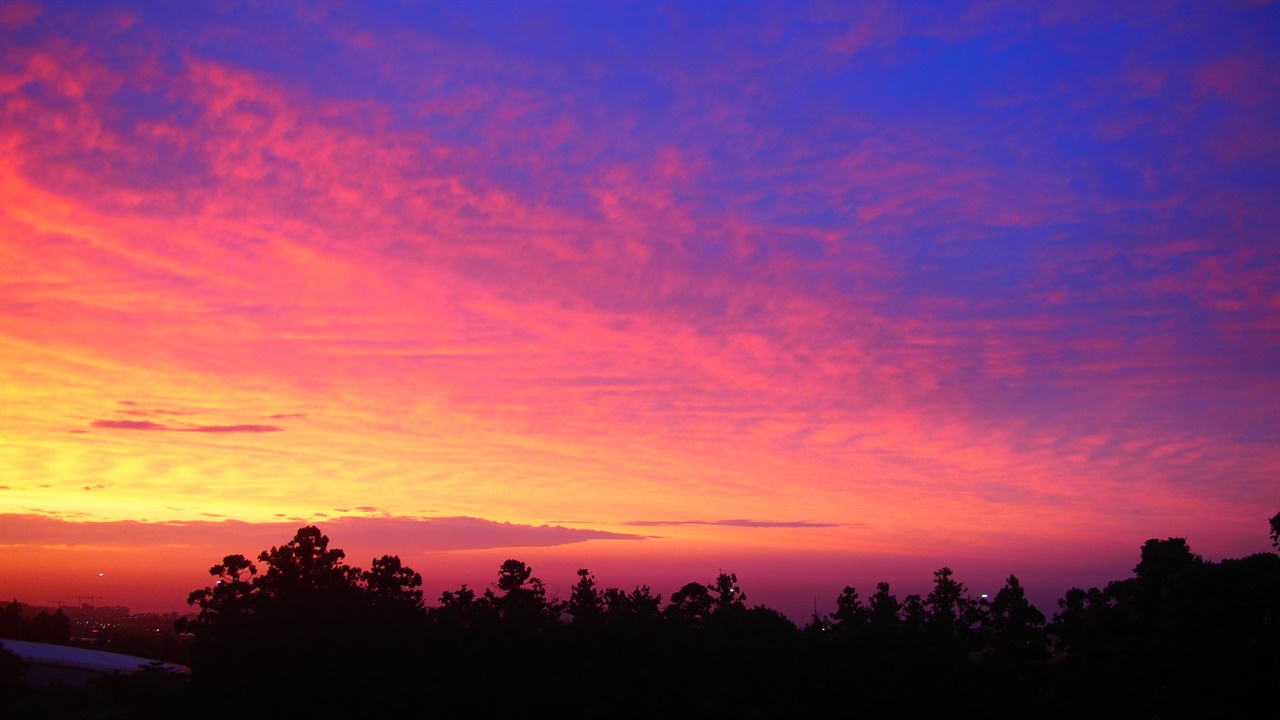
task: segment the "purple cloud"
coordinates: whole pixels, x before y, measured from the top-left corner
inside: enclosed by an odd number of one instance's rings
[[[108,429],[127,430],[211,433],[262,433],[283,431],[283,427],[272,425],[248,424],[224,425],[196,425],[189,427],[176,427],[148,421],[118,420],[97,420],[92,423],[93,427]]]

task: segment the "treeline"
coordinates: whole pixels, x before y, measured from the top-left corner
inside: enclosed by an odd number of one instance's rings
[[[549,597],[544,584],[519,560],[503,562],[492,588],[447,590],[431,607],[424,601],[421,576],[390,555],[375,560],[367,570],[349,565],[316,527],[303,527],[289,543],[260,553],[255,563],[240,555],[229,556],[210,570],[215,582],[189,595],[200,614],[177,629],[193,634],[190,683],[139,679],[146,702],[132,707],[119,678],[109,698],[59,705],[65,713],[223,715],[227,703],[255,711],[366,716],[447,711],[575,717],[793,717],[806,714],[907,717],[947,714],[1018,718],[1097,716],[1165,717],[1242,715],[1260,702],[1268,703],[1280,666],[1280,556],[1264,554],[1214,564],[1194,555],[1184,539],[1148,540],[1131,577],[1098,588],[1069,590],[1051,621],[1027,600],[1016,576],[991,598],[974,598],[947,567],[936,571],[930,593],[899,598],[882,582],[867,597],[846,586],[831,616],[814,615],[803,628],[769,607],[749,605],[734,573],[684,585],[666,600],[647,587],[601,588],[583,568],[567,599]],[[30,689],[11,709],[36,713],[49,695]]]
[[[59,607],[51,614],[44,610],[39,611],[35,616],[27,617],[22,604],[14,600],[0,608],[0,638],[52,644],[70,644],[71,621]]]

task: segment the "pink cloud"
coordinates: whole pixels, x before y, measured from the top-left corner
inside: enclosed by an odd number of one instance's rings
[[[859,129],[817,156],[751,116],[770,88],[759,82],[736,94],[683,70],[668,140],[632,139],[635,117],[597,117],[577,109],[585,96],[499,83],[454,57],[424,72],[408,120],[379,100],[331,100],[272,76],[191,54],[172,67],[139,59],[140,74],[110,66],[66,40],[43,49],[4,51],[17,71],[2,81],[6,152],[1,162],[5,267],[21,269],[3,285],[5,339],[149,378],[275,395],[251,415],[200,419],[205,432],[247,432],[276,408],[305,409],[314,433],[374,433],[388,442],[417,431],[444,457],[433,478],[474,466],[507,480],[606,488],[620,476],[657,487],[667,482],[726,506],[718,517],[763,517],[748,498],[831,497],[830,507],[877,505],[895,529],[907,517],[882,508],[963,499],[970,521],[999,508],[1002,528],[1065,534],[1079,523],[1106,532],[1090,513],[1123,501],[1139,512],[1179,512],[1219,488],[1216,481],[1247,460],[1264,473],[1280,466],[1264,440],[1207,434],[1204,427],[1234,411],[1267,421],[1257,390],[1272,381],[1197,383],[1206,362],[1231,367],[1236,357],[1201,357],[1177,331],[1177,313],[1205,313],[1213,338],[1241,338],[1275,326],[1274,257],[1222,248],[1265,216],[1266,192],[1203,194],[1194,186],[1136,196],[1078,187],[1054,162],[1000,162],[967,127],[912,118],[888,128],[854,110],[830,112],[829,125]],[[1113,141],[1142,137],[1157,111],[1097,123],[1098,135]],[[1172,93],[1163,72],[1135,66],[1122,78],[1130,94]],[[851,28],[844,48],[856,54],[893,40],[875,20]],[[1186,211],[1239,226],[1211,237],[1173,233]],[[1207,400],[1200,425],[1160,418],[1188,394]],[[163,110],[131,117],[114,99],[123,88],[150,96]],[[974,265],[983,252],[1019,257],[1034,257],[1006,275]],[[757,56],[746,72],[726,62],[711,74],[730,88],[767,63]],[[103,430],[186,428],[136,420],[101,420]],[[1210,72],[1200,83],[1208,98],[1238,87]],[[1098,218],[1140,217],[1096,240]],[[1165,500],[1144,477],[1193,488]],[[1230,352],[1269,351],[1265,340],[1233,340]],[[734,137],[733,147],[711,153],[705,131]],[[419,458],[405,454],[389,474],[418,472]],[[555,505],[550,491],[519,495],[522,502]],[[403,72],[405,57],[389,53],[384,73]],[[1164,159],[1143,168],[1159,190]],[[1089,169],[1069,168],[1080,185],[1094,182]],[[1207,401],[1213,392],[1233,399],[1234,410]],[[380,52],[353,34],[351,51]],[[1061,518],[1038,516],[1052,505],[1070,509]],[[445,46],[418,39],[435,58]],[[480,52],[477,68],[501,60]],[[1102,318],[1098,305],[1125,309]]]
[[[1266,91],[1266,85],[1275,86],[1279,78],[1272,72],[1268,82],[1266,65],[1256,60],[1240,57],[1235,57],[1212,62],[1197,68],[1192,75],[1192,83],[1196,93],[1203,96],[1215,96],[1247,104],[1255,104],[1265,99],[1259,94]]]
[[[847,20],[839,35],[826,43],[826,49],[835,54],[851,56],[869,48],[887,45],[897,41],[903,35],[900,26],[903,21],[897,17],[897,6],[888,3],[874,2],[867,2],[844,7],[852,10],[853,17]]]
[[[0,27],[8,29],[16,29],[30,25],[36,21],[42,11],[41,4],[27,0],[13,0],[0,7]]]

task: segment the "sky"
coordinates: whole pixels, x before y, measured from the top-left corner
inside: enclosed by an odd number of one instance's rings
[[[47,606],[86,600],[150,611],[178,610],[225,554],[255,555],[315,523],[359,566],[392,553],[423,574],[429,599],[462,583],[487,587],[504,558],[524,559],[564,599],[583,566],[605,586],[647,584],[659,593],[735,571],[749,600],[802,616],[832,609],[842,586],[927,593],[933,570],[946,564],[976,593],[1015,573],[1046,612],[1065,589],[1128,576],[1147,538],[1182,537],[1211,560],[1268,551],[1267,518],[1280,509],[1280,14],[1277,2],[1200,3],[70,3],[11,0],[0,5],[0,594]]]

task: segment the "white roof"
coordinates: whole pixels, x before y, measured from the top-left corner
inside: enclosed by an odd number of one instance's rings
[[[30,665],[39,665],[51,667],[81,670],[106,674],[116,672],[127,674],[158,661],[149,659],[116,653],[77,647],[4,639],[0,639],[0,645],[17,655]],[[166,669],[182,672],[189,672],[188,668],[177,664],[162,663]]]

